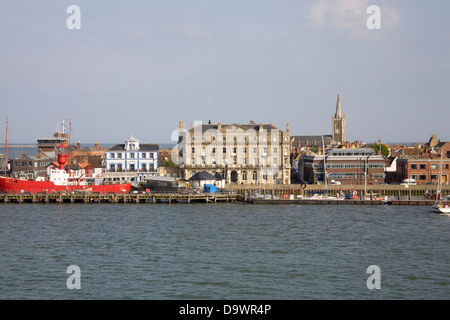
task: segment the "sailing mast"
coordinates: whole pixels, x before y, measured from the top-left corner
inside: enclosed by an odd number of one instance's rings
[[[327,192],[327,180],[326,163],[326,155],[324,142],[323,135],[322,136],[322,144],[324,159],[324,172],[325,188],[325,195],[329,194]]]
[[[441,199],[441,179],[442,175],[443,159],[443,149],[441,146],[441,157],[439,167],[438,185],[436,195],[435,202],[435,206],[436,206],[441,203],[440,197]]]

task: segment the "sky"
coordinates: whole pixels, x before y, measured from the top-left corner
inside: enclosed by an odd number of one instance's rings
[[[218,123],[271,123],[284,131],[288,121],[291,135],[331,134],[331,118],[335,110],[338,93],[346,120],[346,137],[348,141],[427,142],[433,133],[443,141],[450,141],[450,2],[446,0],[423,1],[395,0],[316,0],[312,1],[276,0],[95,0],[42,0],[38,1],[0,0],[0,144],[6,139],[5,123],[8,116],[8,143],[35,143],[38,137],[52,136],[60,119],[71,119],[71,141],[110,143],[122,143],[132,135],[144,143],[168,143],[181,120],[188,126],[195,121]],[[74,11],[66,11],[71,4],[80,7],[79,20],[75,20]],[[367,9],[371,4],[380,7],[379,16]],[[368,22],[379,22],[379,29],[368,29]],[[80,30],[69,28],[75,21],[79,21]]]

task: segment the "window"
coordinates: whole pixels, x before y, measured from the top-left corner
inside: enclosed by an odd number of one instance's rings
[[[235,147],[233,147],[233,154],[236,154],[237,150],[237,148]]]
[[[438,176],[436,175],[431,175],[430,178],[432,180],[437,180],[438,178]]]
[[[417,164],[411,164],[411,169],[417,169]]]
[[[253,147],[253,153],[256,154],[257,152],[257,148],[255,147]]]
[[[226,154],[226,147],[223,148],[223,153]]]
[[[110,159],[115,159],[115,154],[114,153],[110,153],[109,156]]]
[[[268,180],[268,175],[265,171],[263,174],[263,180],[266,181]]]
[[[267,155],[267,147],[264,147],[263,150],[263,155]]]
[[[117,155],[118,157],[116,158],[121,159],[122,157],[122,153],[118,153]]]
[[[257,173],[255,170],[252,175],[252,179],[253,181],[257,181]]]
[[[130,171],[135,171],[135,164],[130,164]]]
[[[273,152],[275,154],[279,153],[278,152],[278,148],[276,147],[274,147]]]
[[[246,162],[247,159],[245,157],[241,160],[243,160],[242,163],[245,167],[247,164],[247,160]]]
[[[274,157],[276,158],[273,158],[273,166],[278,166],[278,158]]]
[[[216,148],[212,148],[212,154],[215,154],[216,152]]]
[[[426,164],[420,164],[419,167],[420,170],[425,170],[426,168]]]
[[[237,158],[235,155],[232,159],[232,164],[235,165],[237,164]]]
[[[419,180],[423,180],[421,181],[426,180],[426,175],[419,175]]]
[[[133,159],[135,158],[135,153],[130,153],[130,158]]]
[[[195,149],[196,148],[192,147],[192,154],[195,154]]]
[[[246,154],[247,152],[247,147],[243,147],[243,153]]]
[[[122,164],[118,164],[117,167],[117,171],[121,172],[122,170]]]
[[[142,153],[142,158],[145,159],[146,159],[147,155],[147,153]]]
[[[147,171],[147,166],[144,162],[144,164],[142,164],[142,171]]]
[[[247,179],[247,173],[245,170],[242,174],[242,180],[246,181]]]
[[[110,169],[109,167],[110,171],[115,171],[115,165],[114,164],[110,164]]]
[[[410,175],[410,179],[412,179],[417,180],[417,175]]]

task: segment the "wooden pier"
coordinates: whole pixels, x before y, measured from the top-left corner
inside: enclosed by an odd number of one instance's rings
[[[0,203],[206,203],[229,202],[236,202],[240,196],[238,194],[218,193],[200,193],[196,194],[190,193],[139,194],[130,193],[124,194],[96,194],[88,193],[84,194],[70,193],[50,193],[48,194],[0,194]]]
[[[314,204],[322,205],[326,204],[341,205],[426,205],[431,206],[434,204],[434,200],[386,200],[388,201],[380,200],[362,200],[356,199],[350,200],[344,199],[344,200],[304,199],[254,199],[247,202],[254,204],[299,204],[303,205]]]

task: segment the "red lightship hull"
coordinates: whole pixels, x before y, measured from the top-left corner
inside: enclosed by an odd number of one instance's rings
[[[0,193],[29,193],[33,194],[40,193],[50,193],[70,191],[81,191],[99,193],[129,193],[132,184],[118,184],[96,185],[56,185],[51,181],[35,181],[0,177]]]

